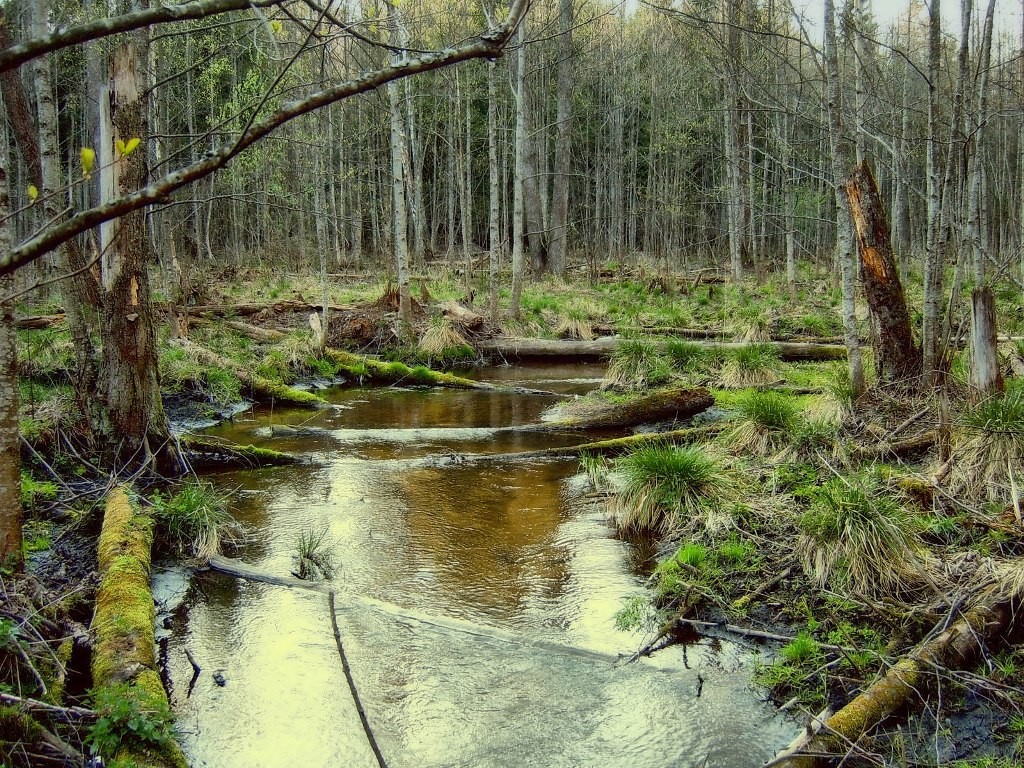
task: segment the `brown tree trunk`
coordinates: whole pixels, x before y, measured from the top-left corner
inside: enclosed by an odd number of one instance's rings
[[[13,275],[2,275],[0,279],[0,564],[19,567],[22,560],[22,507],[20,489],[19,407],[14,302],[4,300],[13,288]],[[6,250],[9,246],[9,229],[7,218],[10,212],[9,193],[6,170],[8,157],[7,127],[0,125],[0,223],[0,249]]]
[[[151,464],[161,473],[174,474],[180,469],[161,402],[147,261],[148,251],[144,210],[140,209],[117,220],[110,248],[102,261],[102,335],[103,339],[101,395],[105,403],[109,423],[105,425],[115,463],[131,468]],[[127,43],[116,50],[112,57],[110,106],[113,135],[104,138],[116,145],[118,140],[126,143],[135,138],[143,139],[141,147],[126,156],[117,151],[110,173],[114,173],[113,194],[118,195],[144,187],[147,175],[145,144],[146,133],[144,101],[140,86],[140,59],[135,44]]]
[[[877,185],[866,161],[857,166],[845,186],[856,230],[864,287],[872,318],[873,345],[878,382],[881,387],[917,382],[922,372],[922,354],[914,341],[909,313],[890,241],[889,230]]]

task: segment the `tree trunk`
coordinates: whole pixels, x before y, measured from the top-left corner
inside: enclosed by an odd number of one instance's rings
[[[559,29],[561,35],[557,76],[557,103],[554,172],[552,195],[550,244],[549,252],[551,272],[557,275],[563,275],[566,267],[568,246],[568,205],[571,141],[572,137],[572,99],[574,64],[572,36],[573,18],[573,0],[559,0]]]
[[[526,127],[525,98],[526,50],[524,30],[521,26],[517,34],[518,49],[514,91],[516,114],[515,143],[515,159],[513,201],[512,268],[512,285],[509,312],[511,317],[518,319],[521,311],[521,298],[525,269],[524,246],[524,176],[526,169]]]
[[[15,304],[6,298],[13,290],[13,275],[0,275],[0,564],[20,568],[22,561],[22,510],[20,472],[19,409],[18,371],[14,320]],[[10,246],[10,227],[8,220],[11,211],[7,170],[9,155],[7,127],[0,124],[0,252],[6,252]]]
[[[853,238],[848,202],[841,186],[841,181],[846,175],[850,162],[850,153],[845,135],[841,109],[840,86],[833,0],[824,0],[825,55],[830,145],[837,232],[836,243],[836,256],[841,272],[843,300],[843,319],[850,371],[851,384],[855,401],[865,390],[864,374],[856,325]]]
[[[995,298],[990,286],[985,285],[972,290],[971,327],[970,341],[971,345],[970,394],[972,401],[979,401],[1003,392],[1004,384],[1001,373],[997,345],[997,328]]]
[[[391,153],[393,220],[393,248],[396,265],[399,294],[399,312],[400,332],[404,335],[408,333],[412,322],[412,310],[409,271],[409,218],[407,200],[408,181],[406,159],[408,155],[406,130],[407,126],[403,114],[403,103],[400,81],[390,81],[387,86],[391,123]],[[389,33],[394,43],[402,44],[395,17],[399,10],[389,6]],[[396,54],[397,64],[405,57]]]
[[[890,241],[889,230],[877,185],[867,162],[859,164],[845,186],[857,235],[862,277],[866,296],[873,320],[872,327],[876,374],[881,387],[915,385],[921,374],[922,364],[921,352],[914,343],[912,326]]]
[[[102,363],[100,389],[108,421],[105,431],[110,439],[112,458],[116,465],[127,469],[150,465],[163,474],[176,474],[180,467],[161,402],[147,261],[148,255],[144,208],[119,218],[112,229],[111,244],[102,260]],[[112,165],[102,171],[112,177],[107,185],[116,196],[142,188],[147,180],[145,143],[146,137],[144,98],[140,86],[140,62],[146,59],[130,41],[116,49],[112,57],[110,107],[113,136],[107,136],[108,148],[138,137],[142,146],[127,156],[119,151]]]
[[[488,148],[489,190],[489,220],[488,225],[489,239],[488,299],[490,319],[495,323],[498,315],[498,276],[501,247],[500,236],[500,182],[498,162],[497,131],[497,102],[496,61],[491,61],[488,65],[488,119],[487,126]]]

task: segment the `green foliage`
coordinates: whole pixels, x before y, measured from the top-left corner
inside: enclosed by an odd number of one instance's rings
[[[201,363],[184,348],[175,346],[165,346],[160,350],[159,365],[162,387],[173,392],[191,391],[217,406],[226,406],[241,401],[241,382],[233,371]]]
[[[626,599],[621,609],[616,612],[614,619],[616,628],[620,631],[649,631],[660,623],[661,616],[651,602],[650,598],[645,594],[637,594]]]
[[[300,579],[310,580],[331,579],[336,571],[336,561],[334,553],[334,544],[328,540],[329,531],[326,526],[318,529],[306,529],[300,532],[296,545],[296,553],[294,557],[296,565],[296,574]]]
[[[46,501],[52,501],[57,498],[58,489],[54,482],[37,480],[28,472],[21,471],[21,498],[22,506],[28,510],[35,510],[40,503]]]
[[[717,555],[720,560],[731,565],[736,566],[749,565],[756,554],[756,547],[750,542],[733,536],[719,543],[717,547]]]
[[[835,576],[860,592],[902,593],[921,578],[918,554],[921,547],[917,521],[907,508],[902,497],[882,484],[876,473],[834,477],[814,492],[812,505],[799,517],[798,526],[802,533],[798,547],[805,569],[822,585]]]
[[[123,683],[97,689],[92,692],[93,706],[100,716],[90,730],[87,741],[94,753],[112,759],[122,747],[144,749],[162,749],[174,741],[173,717],[165,697],[151,692],[143,687]]]
[[[660,355],[652,344],[639,340],[627,340],[618,346],[612,356],[606,372],[603,386],[637,390],[656,386],[667,383],[671,378],[671,370],[665,358]]]
[[[604,486],[608,473],[608,461],[602,456],[584,452],[580,454],[579,458],[580,468],[587,476],[594,490],[599,490]]]
[[[235,538],[239,530],[238,525],[226,509],[229,495],[216,489],[210,482],[193,479],[185,481],[171,497],[166,499],[159,495],[154,497],[154,517],[165,531],[168,539],[175,546],[204,561],[219,552],[222,540]]]
[[[686,542],[677,550],[673,558],[676,561],[682,564],[695,569],[700,569],[707,560],[708,554],[706,547],[694,542]]]
[[[820,645],[807,631],[801,631],[794,639],[780,649],[780,656],[787,662],[791,664],[803,665],[820,657],[821,651]]]

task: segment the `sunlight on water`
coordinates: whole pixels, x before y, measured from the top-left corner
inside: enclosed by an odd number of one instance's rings
[[[304,528],[326,526],[342,568],[332,585],[338,594],[338,621],[370,721],[390,766],[750,766],[764,760],[791,738],[797,728],[757,700],[748,687],[750,655],[733,646],[673,648],[639,664],[622,662],[645,638],[616,631],[613,618],[625,597],[642,590],[642,578],[631,571],[636,550],[613,537],[600,503],[588,500],[574,461],[458,463],[448,453],[511,450],[493,432],[498,426],[533,422],[551,400],[532,396],[391,389],[332,393],[347,408],[314,416],[324,432],[286,438],[292,449],[317,458],[315,465],[214,474],[210,479],[235,494],[238,516],[252,534],[239,557],[277,575],[290,573],[295,540]],[[193,765],[226,768],[257,766],[359,766],[375,764],[356,716],[334,642],[326,596],[240,581],[209,573],[197,575],[172,624],[166,650],[175,703]],[[237,440],[270,423],[297,416],[255,413],[217,430]],[[205,668],[190,696],[186,647]],[[226,678],[222,688],[212,680],[216,669]],[[535,434],[526,444],[551,440]],[[587,376],[562,369],[568,379]]]

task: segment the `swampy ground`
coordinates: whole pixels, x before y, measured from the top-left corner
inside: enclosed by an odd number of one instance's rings
[[[954,358],[944,396],[870,391],[854,401],[840,349],[839,295],[828,274],[806,267],[794,289],[772,279],[733,287],[704,272],[688,275],[620,268],[609,278],[529,285],[519,319],[493,321],[457,275],[440,269],[420,282],[412,330],[397,326],[395,293],[375,278],[331,284],[326,335],[309,326],[321,291],[313,276],[235,272],[205,281],[203,292],[165,318],[160,366],[166,406],[182,439],[205,438],[185,481],[136,482],[137,504],[156,519],[154,589],[160,610],[160,661],[180,740],[194,765],[327,764],[340,753],[373,765],[341,668],[324,593],[244,581],[204,568],[216,550],[283,577],[295,573],[336,593],[336,618],[372,726],[392,765],[761,765],[811,723],[829,719],[908,658],[928,661],[890,713],[829,747],[853,765],[1012,766],[1024,761],[1023,654],[1015,615],[1024,581],[1019,479],[1024,473],[1024,391],[1011,373],[1021,354],[1019,293],[998,295],[1007,394],[971,405],[963,353]],[[3,658],[8,764],[69,764],[92,749],[167,738],[162,717],[119,700],[97,700],[88,674],[96,543],[110,481],[76,447],[68,334],[59,323],[19,333],[25,448],[26,574],[4,576]],[[653,392],[703,389],[714,402],[695,416],[593,430],[588,415],[627,407]],[[313,407],[261,401],[252,377],[317,394]],[[921,654],[964,621],[980,647],[964,654]],[[263,455],[210,451],[209,442],[277,450],[298,463],[268,467]],[[564,340],[541,365],[521,359],[535,339]],[[496,386],[480,390],[430,375],[445,370]],[[23,315],[49,315],[55,307],[33,306]],[[202,669],[194,684],[186,649]],[[983,607],[992,620],[969,624]]]

